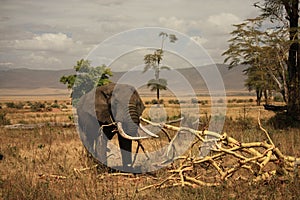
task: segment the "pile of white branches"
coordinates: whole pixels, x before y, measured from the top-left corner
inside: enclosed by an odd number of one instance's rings
[[[159,179],[158,182],[139,189],[138,191],[142,191],[151,188],[162,188],[176,186],[189,186],[193,187],[204,186],[217,186],[227,181],[246,180],[250,182],[269,180],[276,175],[289,178],[294,177],[297,173],[300,163],[300,158],[285,155],[275,146],[268,133],[261,125],[258,119],[260,129],[265,133],[268,139],[267,141],[257,142],[242,143],[225,133],[220,134],[205,130],[200,131],[184,127],[178,127],[162,123],[154,123],[143,118],[142,121],[165,130],[166,131],[170,130],[175,131],[179,134],[183,131],[187,131],[195,135],[195,140],[187,155],[178,157],[174,159],[173,167],[168,168],[167,176]],[[205,143],[210,144],[210,153],[204,157],[199,156],[199,149]],[[194,151],[198,148],[198,153]]]

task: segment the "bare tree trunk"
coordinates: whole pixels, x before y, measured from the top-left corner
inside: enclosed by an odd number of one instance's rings
[[[290,41],[293,41],[292,45],[291,45],[289,50],[288,65],[288,105],[287,103],[288,109],[288,114],[296,119],[300,120],[300,63],[299,61],[300,57],[300,53],[298,37],[298,27],[299,13],[298,15],[299,9],[299,0],[294,0],[290,1],[282,1],[283,4],[288,15],[289,23],[289,27]]]
[[[257,98],[256,102],[257,100],[257,106],[260,106],[262,94],[262,91],[260,89],[256,89],[256,94]]]
[[[158,87],[156,93],[157,91],[157,104],[159,104],[160,98],[159,99],[160,95],[160,92]]]
[[[265,104],[269,105],[267,104],[269,104],[268,97],[268,92],[269,91],[265,90],[264,91]]]

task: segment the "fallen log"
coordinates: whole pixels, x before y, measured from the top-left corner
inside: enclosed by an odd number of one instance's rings
[[[287,111],[287,106],[281,106],[266,104],[263,105],[265,110],[271,110],[269,111],[280,112]]]
[[[62,127],[66,128],[75,126],[75,124],[74,123],[62,122],[48,122],[50,123],[45,123],[29,124],[23,124],[21,123],[9,125],[5,125],[4,128],[7,129],[11,130],[18,129],[26,130],[30,130],[38,128],[50,126],[51,127]]]

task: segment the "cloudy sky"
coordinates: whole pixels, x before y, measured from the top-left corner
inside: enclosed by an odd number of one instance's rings
[[[76,61],[82,58],[86,58],[95,47],[115,35],[129,30],[147,27],[159,27],[172,29],[187,36],[202,45],[214,62],[222,63],[224,58],[219,55],[228,47],[227,41],[233,24],[239,23],[248,18],[253,18],[259,14],[257,9],[251,5],[259,0],[215,0],[211,1],[203,0],[169,0],[165,1],[157,0],[56,0],[50,1],[40,0],[2,0],[0,10],[0,69],[11,68],[56,69],[65,69],[72,68]]]

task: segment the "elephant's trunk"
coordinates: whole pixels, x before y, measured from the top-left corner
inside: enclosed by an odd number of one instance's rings
[[[137,126],[140,122],[140,116],[138,112],[137,106],[133,104],[129,104],[128,108],[128,112],[129,116],[127,117],[131,118],[132,122],[134,122]]]
[[[137,136],[138,128],[140,121],[136,105],[130,104],[129,105],[125,113],[126,113],[123,118],[122,127],[126,134],[133,137]],[[131,153],[132,149],[132,140],[124,138],[120,133],[118,136],[119,144],[121,149],[122,159],[123,165],[125,168],[131,166],[132,162],[132,157]]]

